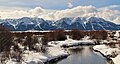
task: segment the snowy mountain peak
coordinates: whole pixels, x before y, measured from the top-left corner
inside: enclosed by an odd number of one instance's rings
[[[54,22],[50,20],[45,20],[41,18],[36,18],[23,17],[23,18],[13,20],[15,19],[12,19],[0,20],[1,21],[0,25],[1,25],[11,30],[19,31],[34,30],[52,30],[61,29],[70,30],[74,29],[85,30],[120,30],[120,25],[117,25],[111,22],[105,20],[101,18],[93,17],[86,18],[84,17],[68,18],[65,18],[67,17],[61,19]]]

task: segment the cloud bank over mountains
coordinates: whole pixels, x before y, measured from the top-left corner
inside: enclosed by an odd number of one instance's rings
[[[7,19],[5,18],[9,19],[13,18],[15,19],[23,17],[43,18],[47,20],[56,20],[60,19],[64,17],[94,17],[92,16],[102,18],[106,20],[111,21],[117,24],[120,24],[120,11],[116,10],[112,10],[115,8],[120,6],[116,5],[114,5],[106,7],[101,8],[97,8],[93,6],[89,5],[91,6],[79,6],[68,9],[62,10],[52,10],[44,9],[40,7],[37,7],[33,9],[27,10],[29,9],[1,9],[0,12],[0,18],[3,19]],[[69,3],[69,6],[72,7],[73,5]]]

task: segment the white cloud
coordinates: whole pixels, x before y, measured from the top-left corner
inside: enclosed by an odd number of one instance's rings
[[[30,17],[29,13],[27,13],[29,12],[25,10],[27,9],[14,8],[16,9],[1,9],[0,12],[0,17],[1,19],[12,18],[17,18],[26,17]]]
[[[113,21],[115,19],[119,16],[120,12],[116,10],[103,10],[98,12],[97,11],[97,16],[101,18],[103,18],[109,21]]]
[[[78,6],[70,9],[61,10],[57,10],[53,12],[50,12],[40,16],[39,17],[48,19],[49,17],[50,20],[57,20],[64,17],[77,17],[75,16],[80,17],[84,17],[89,16],[85,14],[92,14],[94,11],[94,13],[97,12],[96,8],[92,6]],[[51,16],[51,19],[50,18]]]
[[[72,3],[68,3],[68,7],[71,8],[73,7],[73,4]]]
[[[96,13],[98,11],[96,9],[94,6],[78,6],[70,9],[65,9],[65,10],[57,10],[53,12],[49,12],[50,13],[45,14],[38,17],[41,17],[42,18],[50,19],[50,20],[57,20],[64,17],[88,17],[88,16],[91,16],[91,14]],[[50,19],[51,16],[51,19]],[[94,16],[92,15],[92,16]]]
[[[100,9],[90,5],[91,6],[78,6],[70,9],[60,10],[50,10],[44,9],[40,7],[36,7],[35,9],[27,10],[10,10],[4,11],[0,10],[0,17],[3,18],[20,18],[25,16],[26,17],[36,17],[43,18],[49,20],[56,20],[60,19],[64,17],[89,17],[93,16],[102,18],[106,20],[111,21],[115,23],[120,24],[119,20],[120,22],[120,11],[116,10],[110,10],[111,7],[112,8],[116,7],[118,6],[108,6],[109,9],[104,8],[102,9],[103,8]]]
[[[120,7],[120,5],[111,5],[106,7],[100,8],[98,9],[100,10],[109,10]]]
[[[29,11],[31,15],[37,16],[41,13],[44,12],[44,9],[40,7],[36,7],[35,9],[32,9]]]

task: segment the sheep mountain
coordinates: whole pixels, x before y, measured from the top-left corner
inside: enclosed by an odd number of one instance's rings
[[[54,30],[59,29],[70,30],[74,29],[87,30],[120,30],[120,25],[115,24],[109,21],[107,21],[101,18],[92,17],[88,18],[81,17],[71,18],[63,18],[59,20],[55,21],[47,20],[45,20],[41,18],[36,18],[22,17],[24,18],[16,19],[3,19],[5,20],[1,19],[0,21],[0,25],[1,25],[6,28],[12,31],[20,31],[35,30],[41,30],[39,31],[48,30]]]

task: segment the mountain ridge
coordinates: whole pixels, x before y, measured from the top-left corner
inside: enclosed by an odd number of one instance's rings
[[[1,21],[0,24],[1,25],[12,31],[20,31],[35,30],[43,31],[46,30],[54,30],[59,29],[70,30],[74,29],[85,30],[120,30],[120,25],[118,25],[109,21],[104,20],[103,18],[91,17],[87,18],[83,17],[70,18],[64,17],[66,18],[62,18],[56,21],[49,20],[45,20],[42,18],[36,18],[22,17],[24,18],[14,19],[10,19],[0,20]]]

